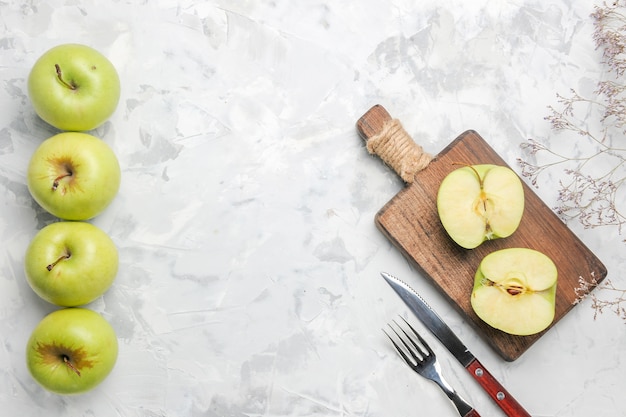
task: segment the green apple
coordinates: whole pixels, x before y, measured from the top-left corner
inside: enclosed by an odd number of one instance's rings
[[[35,380],[47,390],[61,394],[76,394],[91,390],[103,381],[113,369],[118,355],[118,340],[113,328],[100,314],[85,308],[66,308],[49,313],[34,329],[27,343],[26,352],[27,367]]]
[[[45,140],[37,148],[31,158],[27,173],[27,183],[29,191],[36,202],[53,215],[66,220],[87,220],[101,213],[113,200],[119,189],[121,178],[121,172],[117,157],[113,151],[104,141],[86,133],[72,132],[63,132]]]
[[[27,248],[25,256],[25,272],[27,280],[32,289],[42,298],[51,303],[66,307],[83,305],[91,302],[106,292],[114,281],[118,271],[118,252],[114,243],[106,233],[90,223],[69,221],[52,223],[46,226],[37,233]]]
[[[461,167],[451,172],[441,181],[437,197],[437,209],[442,225],[450,237],[460,246],[467,249],[472,249],[478,246],[486,240],[508,237],[518,228],[524,211],[524,191],[521,181],[514,171],[507,167],[489,164],[482,164]]]
[[[472,308],[481,319],[491,326],[509,334],[524,336],[538,333],[544,330],[553,322],[555,314],[555,302],[558,272],[556,266],[548,256],[536,250],[525,248],[508,248],[492,252],[483,258],[475,275],[474,285],[471,297]]]
[[[104,55],[89,46],[77,44],[64,44],[52,48],[43,54],[34,64],[28,78],[28,93],[35,111],[44,121],[61,130],[70,131],[84,131],[94,129],[103,123],[112,115],[118,104],[120,96],[120,82],[118,74],[114,66]]]

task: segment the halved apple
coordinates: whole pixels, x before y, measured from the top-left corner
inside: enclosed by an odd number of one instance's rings
[[[558,272],[554,262],[546,255],[536,250],[525,248],[509,248],[492,252],[483,258],[475,275],[474,285],[471,297],[472,308],[481,319],[491,326],[504,332],[515,335],[531,335],[544,330],[554,321],[556,292]]]
[[[515,172],[508,167],[489,164],[481,164],[461,167],[451,172],[444,178],[439,188],[437,198],[437,208],[442,225],[450,237],[460,246],[467,249],[472,249],[478,246],[486,240],[511,236],[519,226],[524,210],[524,191],[521,181]]]

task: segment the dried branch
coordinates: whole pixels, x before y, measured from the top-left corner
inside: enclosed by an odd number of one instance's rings
[[[567,142],[548,145],[531,138],[521,146],[530,160],[518,159],[524,177],[528,178],[532,185],[537,187],[539,176],[559,167],[565,179],[559,181],[557,204],[553,209],[565,221],[577,220],[586,228],[615,227],[621,236],[626,226],[626,82],[623,78],[626,73],[626,6],[617,1],[595,8],[591,16],[595,20],[593,37],[597,49],[602,49],[603,62],[608,68],[607,79],[598,80],[594,98],[583,97],[572,89],[567,96],[557,94],[558,107],[549,106],[546,120],[550,122],[552,129],[560,133],[559,138],[565,133],[574,134],[567,137]],[[596,316],[606,310],[611,310],[626,322],[626,291],[615,287],[610,280],[600,286],[593,276],[590,282],[580,278],[577,292],[579,300],[596,287],[612,295],[613,299],[605,300],[592,295],[592,306]]]

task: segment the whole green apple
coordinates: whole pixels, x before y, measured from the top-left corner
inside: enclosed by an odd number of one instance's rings
[[[103,123],[112,115],[118,104],[120,96],[120,81],[116,69],[104,55],[89,46],[77,44],[64,44],[52,48],[43,54],[35,63],[28,77],[28,92],[35,111],[44,121],[61,130],[70,131],[84,131],[94,129]]]
[[[121,172],[117,157],[111,148],[103,141],[89,134],[76,132],[63,132],[43,141],[32,155],[27,172],[27,183],[29,191],[36,202],[53,215],[66,220],[87,220],[101,213],[113,200],[119,189],[121,178]]]
[[[25,256],[25,271],[27,280],[32,289],[42,298],[51,303],[66,307],[83,305],[89,303],[106,292],[114,282],[118,269],[118,252],[114,243],[105,232],[90,223],[69,221],[49,224],[38,232],[28,246]]]
[[[26,352],[27,367],[35,380],[47,390],[61,394],[75,394],[85,392],[92,389],[102,382],[111,372],[116,362],[118,354],[118,346],[117,337],[112,327],[100,314],[85,308],[66,308],[49,313],[34,329],[27,343]]]

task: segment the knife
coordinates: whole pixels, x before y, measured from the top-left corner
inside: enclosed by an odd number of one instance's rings
[[[504,412],[510,417],[532,417],[506,390],[487,370],[452,331],[446,324],[415,290],[399,279],[383,271],[381,275],[415,315],[440,341],[472,376]]]

